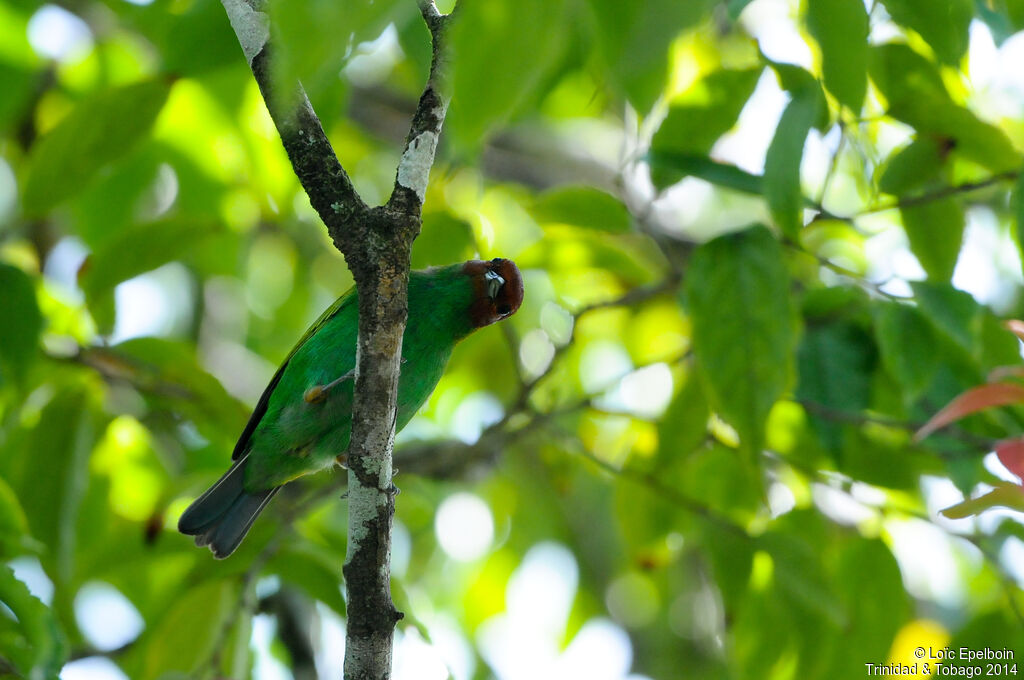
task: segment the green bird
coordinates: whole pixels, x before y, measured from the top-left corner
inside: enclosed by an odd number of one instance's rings
[[[196,537],[196,545],[208,545],[216,558],[225,558],[237,548],[256,518],[283,484],[333,465],[347,449],[350,437],[356,351],[358,306],[354,288],[335,301],[307,331],[277,371],[258,402],[232,453],[232,467],[182,514],[178,524],[179,532]],[[513,315],[523,300],[522,274],[511,260],[498,258],[490,261],[475,261],[411,272],[408,287],[408,322],[403,338],[401,374],[398,385],[396,430],[401,430],[429,397],[441,377],[455,344],[474,331]]]

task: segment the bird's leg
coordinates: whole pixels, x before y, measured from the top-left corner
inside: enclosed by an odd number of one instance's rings
[[[304,392],[303,398],[306,403],[319,403],[325,399],[328,391],[334,387],[344,382],[354,378],[355,372],[353,369],[331,382],[325,385],[314,385]]]

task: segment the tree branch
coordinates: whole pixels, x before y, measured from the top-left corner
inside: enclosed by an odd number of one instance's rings
[[[412,244],[420,230],[420,213],[449,99],[446,86],[444,34],[449,18],[439,13],[432,0],[417,0],[432,37],[433,51],[430,75],[415,112],[390,199],[384,206],[370,208],[362,201],[337,158],[300,84],[296,83],[290,92],[277,92],[271,74],[268,18],[260,9],[262,0],[221,0],[296,173],[313,206],[325,224],[336,247],[343,253],[356,284],[359,311],[351,437],[347,453],[349,518],[347,551],[344,569],[348,605],[345,677],[376,680],[390,677],[394,625],[403,615],[395,609],[390,590],[390,548],[395,489],[392,483],[392,460],[402,342],[407,316],[407,290]]]
[[[418,0],[419,7],[432,38],[432,60],[428,80],[415,111],[403,154],[398,166],[393,192],[388,202],[388,207],[414,211],[418,212],[424,200],[429,172],[433,164],[439,136],[450,99],[450,92],[446,69],[445,35],[450,17],[439,13],[433,0]]]
[[[342,239],[353,220],[366,213],[368,208],[354,188],[349,177],[341,165],[301,85],[296,83],[294,90],[287,97],[275,91],[270,66],[269,24],[267,15],[258,9],[258,0],[221,0],[280,136],[284,147],[303,188],[339,250],[347,255]]]

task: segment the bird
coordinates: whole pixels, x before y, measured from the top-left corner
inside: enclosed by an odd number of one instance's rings
[[[234,552],[258,516],[283,485],[299,477],[325,469],[343,460],[349,443],[355,374],[358,306],[354,287],[337,299],[304,334],[272,378],[258,402],[233,451],[231,468],[183,512],[177,525],[181,533],[194,536],[197,546],[209,546],[215,558],[224,559]],[[401,430],[429,397],[442,376],[455,344],[476,330],[505,319],[518,311],[524,296],[523,278],[516,264],[509,259],[497,258],[487,261],[478,260],[410,272],[408,283],[408,317],[403,342],[397,398],[396,431]]]

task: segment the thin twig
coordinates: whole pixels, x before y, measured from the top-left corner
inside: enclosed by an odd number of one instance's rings
[[[840,138],[836,148],[831,156],[829,166],[824,178],[822,184],[817,200],[817,205],[823,205],[830,185],[836,173],[838,166],[838,161],[846,141],[846,128],[841,116],[838,123],[840,130]]]
[[[894,209],[903,209],[933,202],[952,196],[971,192],[990,187],[1003,182],[1016,180],[1019,176],[1019,171],[1008,171],[993,175],[983,180],[942,187],[935,190],[917,195],[906,196],[888,204],[869,207],[856,214],[854,218]]]
[[[811,400],[797,400],[799,404],[810,414],[831,421],[857,425],[874,424],[901,430],[911,433],[917,432],[925,423],[907,421],[869,413],[864,411],[852,412],[839,410]],[[963,443],[989,451],[994,449],[998,440],[974,434],[959,428],[952,426],[944,431],[946,435]]]
[[[575,341],[577,325],[582,318],[597,311],[617,307],[626,307],[635,305],[668,293],[674,290],[678,287],[681,275],[678,271],[670,271],[666,277],[659,282],[646,286],[639,286],[630,290],[618,297],[589,304],[582,307],[573,314],[573,325],[569,340],[556,348],[548,365],[542,373],[527,381],[523,386],[514,408],[521,408],[528,402],[529,398],[540,382],[550,374],[560,358],[566,354]]]

